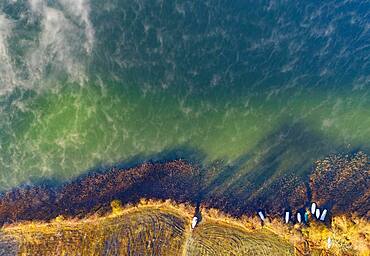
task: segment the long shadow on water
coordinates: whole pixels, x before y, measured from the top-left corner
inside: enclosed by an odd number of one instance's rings
[[[314,161],[326,155],[340,150],[340,148],[322,137],[309,130],[303,124],[297,124],[291,125],[284,125],[266,137],[250,152],[241,156],[228,166],[219,166],[215,168],[219,170],[210,183],[207,179],[203,181],[204,186],[201,191],[201,197],[203,202],[211,207],[219,208],[227,212],[238,216],[242,214],[254,212],[258,208],[268,208],[272,212],[277,214],[284,208],[295,207],[299,208],[304,206],[310,200],[309,195],[308,177],[312,169],[312,165]],[[211,176],[206,174],[205,177]]]
[[[0,198],[0,222],[12,222],[17,220],[48,219],[54,218],[61,214],[69,216],[84,216],[89,213],[98,211],[105,212],[109,211],[109,203],[114,199],[119,199],[124,203],[136,203],[140,198],[171,199],[180,202],[185,202],[217,208],[235,216],[252,213],[258,208],[266,208],[273,214],[280,214],[283,208],[302,208],[310,199],[310,189],[308,185],[308,179],[313,161],[341,149],[308,129],[302,124],[284,125],[264,138],[253,150],[242,155],[230,164],[224,164],[223,160],[215,161],[205,167],[206,154],[187,146],[183,146],[171,149],[149,156],[138,155],[129,161],[123,161],[112,166],[100,165],[72,181],[63,183],[56,183],[49,180],[38,181],[34,186],[23,186],[4,193]]]

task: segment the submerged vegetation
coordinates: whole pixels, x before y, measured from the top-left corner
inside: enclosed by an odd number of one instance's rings
[[[24,220],[48,220],[53,219],[59,215],[82,218],[96,212],[105,213],[110,210],[110,202],[115,199],[119,199],[123,204],[136,203],[142,198],[164,200],[171,199],[180,203],[200,204],[208,208],[216,208],[235,217],[255,214],[256,209],[266,209],[270,215],[280,216],[284,208],[290,208],[293,214],[307,206],[311,202],[316,202],[322,207],[328,208],[331,215],[352,214],[369,218],[370,210],[370,163],[369,158],[365,153],[359,152],[352,155],[333,155],[316,162],[311,174],[307,177],[279,174],[271,176],[256,175],[252,173],[243,174],[243,166],[214,166],[207,168],[186,160],[180,159],[161,162],[145,162],[129,168],[120,167],[113,167],[103,172],[94,172],[57,187],[44,185],[34,186],[25,186],[5,192],[0,197],[0,223],[6,224]]]
[[[218,210],[201,208],[202,218],[199,224],[193,231],[190,227],[190,222],[195,210],[193,206],[185,204],[178,204],[172,201],[155,201],[142,199],[138,204],[122,206],[119,201],[112,201],[112,212],[104,216],[94,215],[84,219],[68,219],[60,216],[49,222],[26,222],[4,226],[1,233],[1,241],[12,239],[19,255],[191,255],[225,255],[225,253],[237,255],[367,255],[370,251],[370,223],[364,219],[354,216],[350,218],[343,216],[333,217],[330,227],[317,222],[311,222],[308,226],[298,225],[285,225],[281,220],[274,218],[262,225],[257,217],[248,217],[234,218]],[[333,244],[328,248],[328,241],[329,236]]]

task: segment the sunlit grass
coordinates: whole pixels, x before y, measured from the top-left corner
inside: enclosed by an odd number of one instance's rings
[[[112,256],[116,251],[123,255],[137,253],[142,254],[159,253],[163,255],[221,255],[227,251],[231,251],[238,256],[247,253],[255,253],[252,255],[287,255],[307,253],[314,255],[369,255],[370,225],[368,221],[354,216],[350,217],[340,216],[333,218],[330,229],[322,223],[311,222],[309,226],[293,225],[287,225],[278,219],[267,220],[263,226],[257,217],[248,217],[234,218],[218,210],[201,208],[202,220],[194,230],[189,227],[195,208],[189,205],[175,203],[169,200],[163,201],[141,200],[139,204],[122,206],[120,202],[116,200],[111,203],[112,212],[105,216],[93,215],[85,219],[65,219],[62,215],[49,223],[35,222],[18,223],[3,227],[2,233],[16,238],[20,246],[20,255],[80,255],[100,255],[104,252]],[[327,241],[330,236],[333,245],[329,248]]]

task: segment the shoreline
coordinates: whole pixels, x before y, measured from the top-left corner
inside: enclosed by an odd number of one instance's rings
[[[369,158],[364,152],[359,152],[352,155],[333,155],[316,162],[314,170],[307,179],[285,175],[271,181],[267,180],[266,185],[248,191],[249,199],[237,191],[225,192],[219,189],[217,181],[223,173],[207,179],[203,177],[211,172],[204,174],[201,168],[184,160],[173,160],[166,162],[147,162],[128,169],[121,169],[113,168],[105,172],[91,173],[55,188],[44,185],[23,187],[14,189],[5,193],[0,196],[0,223],[4,224],[27,220],[49,220],[61,215],[82,218],[97,213],[104,214],[110,211],[110,202],[116,199],[120,200],[123,204],[136,204],[142,198],[158,200],[172,200],[178,203],[186,203],[207,208],[215,208],[231,216],[238,217],[245,215],[251,216],[256,214],[258,209],[262,209],[273,217],[282,216],[284,210],[290,210],[293,216],[299,210],[303,210],[313,202],[328,209],[330,216],[355,214],[370,221],[370,163]]]

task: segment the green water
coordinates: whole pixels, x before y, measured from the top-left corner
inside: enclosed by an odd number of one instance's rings
[[[104,88],[92,83],[85,87],[67,85],[57,94],[48,93],[30,97],[22,102],[33,112],[16,111],[9,122],[14,127],[9,131],[13,134],[3,134],[9,140],[1,146],[2,170],[11,167],[12,172],[3,172],[3,187],[14,186],[20,183],[47,177],[65,180],[100,165],[107,165],[129,160],[137,156],[150,158],[164,151],[184,147],[191,148],[205,155],[205,163],[220,160],[231,162],[243,155],[258,152],[262,154],[278,144],[286,144],[287,148],[278,156],[281,160],[281,168],[288,170],[305,160],[309,161],[340,149],[348,149],[370,145],[369,131],[370,123],[370,101],[359,105],[351,102],[361,99],[361,95],[351,94],[349,100],[345,97],[326,97],[319,92],[292,98],[288,94],[275,96],[261,104],[261,98],[244,96],[226,103],[215,98],[206,100],[188,99],[179,105],[178,95],[164,92],[147,93],[145,96],[136,89],[131,87],[123,90],[120,86],[111,84]],[[267,142],[260,143],[269,137]],[[253,157],[258,161],[258,156]]]
[[[113,1],[81,1],[83,8],[72,12],[63,1],[40,1],[42,7],[29,7],[32,1],[6,2],[2,5],[0,28],[1,85],[0,108],[0,189],[4,190],[25,183],[47,180],[65,181],[98,167],[130,162],[134,159],[157,159],[169,157],[174,150],[180,157],[189,158],[189,150],[196,155],[197,161],[206,166],[218,160],[231,165],[241,162],[244,169],[231,178],[236,181],[240,175],[263,169],[262,160],[271,158],[278,172],[290,172],[300,175],[307,173],[314,160],[336,152],[346,152],[359,149],[367,151],[370,145],[370,103],[368,46],[369,35],[361,6],[342,6],[346,22],[358,19],[352,30],[335,19],[338,14],[334,9],[307,4],[293,8],[268,7],[268,3],[223,3],[211,0],[199,5],[186,1],[172,3]],[[317,14],[319,18],[316,23],[307,17]],[[332,25],[335,32],[329,32]]]

